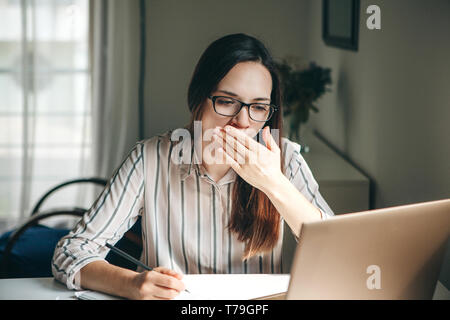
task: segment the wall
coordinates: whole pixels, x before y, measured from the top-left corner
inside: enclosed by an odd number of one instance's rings
[[[419,0],[375,1],[362,0],[359,43],[358,53],[326,46],[322,40],[321,15],[322,1],[306,0],[307,24],[305,57],[333,70],[333,92],[324,97],[319,104],[320,113],[314,115],[310,126],[321,132],[326,138],[375,179],[375,204],[377,208],[446,198],[450,198],[450,62],[450,2],[446,0],[425,1]],[[365,9],[372,4],[377,4],[381,9],[382,30],[367,30]],[[450,289],[450,247],[440,280]]]
[[[450,41],[448,35],[450,28],[450,1],[440,0],[430,2],[405,0],[399,1],[361,1],[361,13],[359,51],[353,52],[325,46],[321,38],[321,1],[308,1],[308,27],[305,57],[333,69],[333,91],[319,102],[321,112],[313,116],[312,126],[318,130],[339,149],[376,179],[375,207],[381,207],[446,198],[450,196],[450,128],[448,124],[450,117]],[[371,4],[379,4],[382,14],[382,30],[372,32],[366,28],[366,8]]]

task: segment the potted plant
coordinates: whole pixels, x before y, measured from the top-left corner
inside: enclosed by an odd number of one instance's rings
[[[295,59],[289,58],[285,58],[280,62],[276,62],[276,66],[279,72],[282,90],[283,113],[283,117],[288,120],[289,134],[289,139],[299,139],[301,125],[308,121],[311,110],[317,113],[319,110],[315,103],[326,91],[331,91],[327,86],[331,84],[331,68],[323,68],[312,61],[307,68],[301,68]]]

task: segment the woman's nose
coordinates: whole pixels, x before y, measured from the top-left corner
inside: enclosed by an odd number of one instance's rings
[[[241,127],[248,127],[250,124],[250,120],[248,112],[248,107],[245,107],[245,105],[235,117],[236,120],[238,125]]]

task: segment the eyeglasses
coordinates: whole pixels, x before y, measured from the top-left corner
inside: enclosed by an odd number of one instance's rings
[[[239,113],[244,106],[248,107],[249,115],[252,120],[259,122],[265,122],[269,120],[275,111],[279,110],[275,105],[269,104],[257,103],[253,103],[247,104],[243,102],[236,99],[224,96],[209,96],[208,98],[212,100],[214,111],[219,114],[223,116],[233,117]]]

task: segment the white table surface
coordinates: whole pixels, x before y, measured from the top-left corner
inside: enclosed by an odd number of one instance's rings
[[[68,290],[64,285],[51,278],[21,278],[17,279],[0,279],[0,300],[76,300],[75,291]],[[433,300],[450,300],[450,291],[438,281],[433,298]]]
[[[0,279],[0,299],[3,300],[72,300],[76,299],[75,295],[75,291],[70,290],[64,285],[50,277],[48,278],[27,278],[5,279]]]

